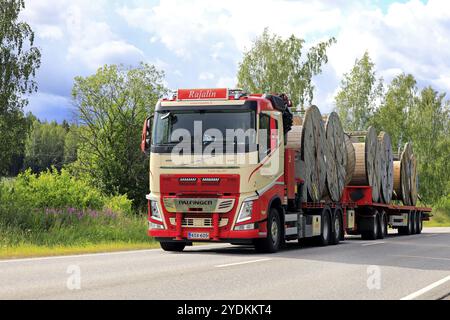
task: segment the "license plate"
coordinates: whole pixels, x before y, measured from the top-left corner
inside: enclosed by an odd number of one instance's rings
[[[209,233],[190,232],[189,232],[188,235],[188,239],[193,240],[209,240],[210,238]]]

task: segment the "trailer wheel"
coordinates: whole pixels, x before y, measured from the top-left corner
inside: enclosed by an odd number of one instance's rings
[[[378,239],[383,239],[387,236],[388,232],[388,227],[387,216],[385,212],[383,210],[379,218],[378,235]]]
[[[331,212],[329,209],[325,209],[324,211],[323,209],[322,217],[321,234],[317,239],[317,244],[320,246],[325,246],[329,245],[332,241],[332,231],[330,218]]]
[[[417,222],[416,216],[416,212],[414,211],[410,213],[411,219],[411,233],[412,235],[417,233],[417,225],[416,220]]]
[[[405,227],[399,227],[398,229],[398,233],[401,235],[411,235],[413,230],[412,229],[412,212],[409,212],[408,217],[408,225]]]
[[[371,220],[369,224],[370,225],[370,229],[361,232],[362,238],[364,240],[376,240],[378,236],[379,232],[379,227],[380,221],[379,223],[380,218],[378,212],[379,211],[374,210],[375,215],[374,216]]]
[[[271,208],[267,222],[267,234],[266,238],[260,239],[256,239],[254,243],[255,249],[257,252],[266,253],[274,253],[278,251],[280,247],[282,234],[281,223],[279,213],[276,208]]]
[[[185,243],[175,242],[160,242],[160,245],[163,250],[169,252],[182,252],[184,249],[186,245]]]
[[[342,223],[341,212],[340,210],[336,210],[334,216],[333,230],[331,239],[330,243],[333,245],[335,245],[339,244],[342,236],[342,231],[343,225]]]
[[[423,229],[423,223],[422,216],[422,212],[418,211],[416,214],[417,233],[417,234],[421,234]]]

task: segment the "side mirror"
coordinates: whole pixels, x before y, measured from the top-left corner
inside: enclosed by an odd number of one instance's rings
[[[148,156],[150,153],[151,141],[152,129],[153,115],[145,120],[142,132],[141,143],[141,150],[144,154]]]

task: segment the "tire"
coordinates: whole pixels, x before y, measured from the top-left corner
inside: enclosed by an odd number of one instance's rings
[[[184,249],[186,245],[185,243],[175,242],[160,242],[160,245],[163,250],[169,252],[182,252]]]
[[[411,235],[412,233],[412,222],[411,215],[412,217],[411,211],[408,215],[408,225],[405,227],[399,227],[398,229],[398,233],[401,235]]]
[[[410,214],[411,218],[411,234],[413,235],[417,233],[416,214],[416,212],[413,212]]]
[[[331,211],[329,210],[323,210],[322,217],[321,230],[321,234],[317,239],[317,245],[322,246],[326,246],[332,243],[332,230],[330,221],[330,217]]]
[[[387,216],[385,212],[382,212],[378,219],[379,223],[378,228],[378,234],[377,238],[380,239],[384,239],[387,235],[388,231]]]
[[[282,240],[282,231],[280,218],[279,211],[275,208],[271,208],[270,211],[267,222],[267,234],[266,238],[261,239],[257,239],[254,244],[256,251],[262,253],[273,253],[277,252],[280,248]]]
[[[376,240],[378,236],[379,232],[379,228],[380,220],[379,215],[377,211],[375,211],[375,216],[371,224],[371,230],[369,230],[361,232],[362,238],[364,240]]]
[[[423,229],[422,213],[418,211],[417,213],[416,211],[416,218],[417,232],[415,233],[420,234],[421,234]]]
[[[342,223],[341,212],[340,210],[336,210],[334,215],[333,230],[331,238],[330,244],[335,245],[339,244],[341,239],[342,233],[342,227],[343,229]]]

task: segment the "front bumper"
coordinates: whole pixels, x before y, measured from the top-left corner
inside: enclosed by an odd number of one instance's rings
[[[180,235],[177,231],[167,230],[149,230],[148,235],[155,238],[162,238],[170,240],[183,241],[188,241],[201,242],[205,241],[210,242],[229,242],[233,240],[246,239],[253,239],[264,238],[267,236],[266,232],[263,232],[258,229],[242,231],[221,231],[217,234],[214,233],[214,229],[196,228],[183,228]],[[194,240],[188,239],[188,234],[192,232],[206,233],[204,232],[210,233],[210,240]]]

